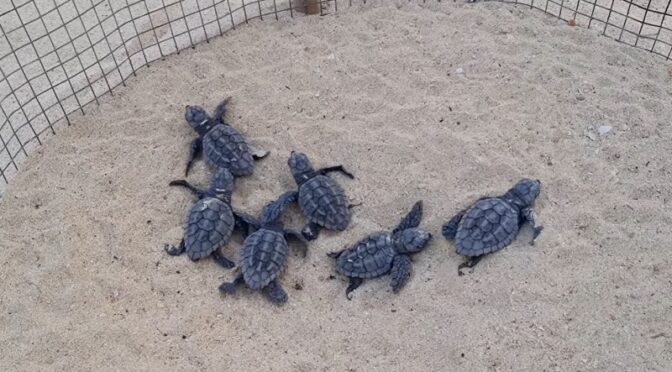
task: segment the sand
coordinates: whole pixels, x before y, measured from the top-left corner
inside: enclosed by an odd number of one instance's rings
[[[195,49],[153,64],[85,116],[74,117],[72,125],[37,150],[13,180],[0,203],[0,290],[0,370],[97,370],[428,371],[460,370],[665,371],[672,369],[672,262],[670,225],[672,80],[662,59],[522,7],[490,3],[471,5],[441,3],[432,5],[368,3],[330,16],[251,24]],[[162,244],[178,242],[185,211],[193,200],[187,193],[166,186],[170,180],[181,177],[189,141],[196,135],[181,118],[185,104],[213,105],[227,95],[233,96],[228,119],[254,143],[273,152],[259,163],[254,176],[237,180],[234,207],[253,213],[282,192],[295,186],[285,163],[291,149],[307,152],[316,166],[343,164],[358,177],[354,181],[335,175],[353,202],[361,202],[346,233],[324,233],[303,259],[293,250],[281,281],[290,298],[283,308],[269,303],[260,293],[242,290],[234,297],[220,296],[216,286],[236,275],[208,260],[197,263],[165,255]],[[472,273],[458,278],[456,268],[462,260],[439,234],[440,227],[452,214],[484,194],[501,194],[523,175],[541,179],[544,185],[535,209],[545,229],[534,247],[527,228],[510,247],[483,260]],[[396,296],[389,290],[389,277],[366,281],[349,302],[343,293],[347,284],[324,254],[352,243],[369,232],[392,227],[417,199],[425,200],[424,227],[437,236],[426,250],[414,256],[414,271],[406,288]],[[189,180],[206,183],[210,170],[201,160]],[[284,222],[299,229],[304,221],[293,207]],[[236,236],[223,252],[236,258],[242,237]],[[599,134],[599,126],[611,126],[609,133]]]

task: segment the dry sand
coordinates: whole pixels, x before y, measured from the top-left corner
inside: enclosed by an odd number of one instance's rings
[[[0,205],[0,288],[0,370],[235,370],[290,371],[463,370],[672,371],[672,241],[670,204],[672,179],[671,143],[672,83],[664,60],[521,7],[493,4],[383,5],[371,3],[330,16],[251,24],[199,48],[152,65],[122,89],[39,149],[14,179]],[[185,212],[193,198],[165,185],[181,175],[189,142],[195,135],[182,118],[184,104],[206,104],[210,107],[226,95],[233,95],[229,122],[273,155],[258,163],[256,175],[238,181],[233,205],[253,214],[280,193],[295,186],[285,164],[290,150],[304,150],[318,167],[342,163],[359,177],[353,181],[336,176],[354,202],[363,202],[346,233],[324,233],[304,260],[293,252],[281,281],[291,297],[284,307],[273,306],[259,293],[242,290],[234,297],[221,297],[216,286],[235,275],[208,260],[196,264],[164,254],[162,243],[178,241]],[[483,194],[499,194],[524,175],[541,179],[544,187],[536,208],[545,229],[536,246],[530,246],[528,229],[508,248],[483,260],[473,273],[458,278],[455,267],[463,260],[439,234],[440,226],[456,211]],[[437,235],[430,247],[414,257],[414,273],[406,288],[397,296],[389,290],[389,277],[368,281],[347,301],[344,295],[347,280],[337,275],[325,253],[353,242],[368,232],[393,226],[418,198],[426,202],[424,226]],[[210,171],[199,161],[191,180],[206,183]],[[294,207],[285,220],[295,228],[304,223]],[[234,257],[241,242],[238,235],[224,252]],[[613,127],[605,136],[596,132],[602,124]]]

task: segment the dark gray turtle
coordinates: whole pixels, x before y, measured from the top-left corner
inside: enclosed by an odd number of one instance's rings
[[[264,290],[270,300],[281,305],[287,301],[287,295],[278,282],[277,277],[284,268],[288,254],[288,248],[287,237],[296,238],[301,244],[302,254],[306,256],[307,244],[300,233],[289,229],[285,229],[279,219],[284,209],[287,205],[296,201],[296,192],[289,192],[282,195],[276,200],[265,206],[262,212],[261,222],[250,216],[246,216],[246,223],[258,229],[246,238],[242,250],[240,263],[241,273],[231,282],[226,282],[220,285],[219,289],[225,294],[234,294],[236,285],[244,283],[253,290]]]
[[[198,201],[189,209],[186,219],[184,236],[178,247],[167,244],[164,248],[168,254],[176,256],[186,252],[189,258],[194,261],[211,256],[222,266],[226,268],[233,268],[235,264],[219,253],[219,249],[229,241],[235,226],[245,226],[247,220],[239,214],[233,211],[230,204],[234,183],[233,175],[226,168],[219,168],[213,176],[209,190],[202,190],[195,187],[184,180],[178,180],[170,182],[170,186],[181,186],[188,189],[198,196]]]
[[[539,180],[522,179],[502,196],[496,197],[485,197],[478,200],[470,207],[461,211],[442,227],[442,233],[446,239],[455,241],[456,249],[458,254],[468,257],[467,261],[458,266],[458,275],[463,275],[461,268],[473,268],[484,255],[500,250],[510,244],[517,235],[522,224],[528,222],[532,225],[534,230],[531,245],[543,229],[543,226],[537,225],[532,207],[540,191],[541,184]]]
[[[340,165],[314,170],[307,156],[303,153],[292,151],[288,163],[289,167],[298,186],[298,203],[303,213],[310,221],[302,230],[303,236],[308,240],[313,240],[317,238],[322,227],[340,232],[346,229],[351,219],[350,206],[344,191],[339,184],[327,175],[330,172],[338,171],[351,179],[355,177]]]
[[[185,106],[185,118],[188,123],[199,135],[191,144],[185,174],[188,175],[191,166],[195,157],[199,155],[202,150],[205,154],[206,160],[215,168],[227,168],[235,176],[247,176],[253,174],[254,168],[254,161],[265,157],[269,152],[251,150],[242,134],[225,122],[224,117],[226,110],[226,105],[232,97],[228,97],[215,108],[214,116],[210,117],[201,106]]]
[[[432,237],[429,233],[417,228],[422,218],[422,201],[418,201],[392,232],[376,232],[359,241],[351,247],[337,252],[332,252],[327,255],[336,259],[337,271],[350,278],[350,282],[346,290],[346,297],[351,300],[350,293],[362,284],[364,279],[373,278],[390,273],[392,278],[390,284],[395,294],[406,284],[411,272],[411,261],[409,254],[417,252],[423,249]]]

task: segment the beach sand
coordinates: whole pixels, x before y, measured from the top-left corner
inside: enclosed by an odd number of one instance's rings
[[[95,107],[36,150],[13,179],[0,203],[0,290],[0,370],[9,370],[432,371],[555,371],[668,371],[672,369],[672,241],[670,202],[672,195],[672,81],[665,60],[528,9],[492,3],[419,5],[370,2],[333,15],[276,22],[253,22],[197,48],[155,63]],[[210,109],[225,96],[233,96],[226,118],[254,144],[272,152],[258,164],[254,175],[236,181],[234,208],[255,214],[278,194],[296,187],[286,165],[290,150],[307,152],[316,167],[342,164],[357,176],[354,181],[334,174],[356,207],[350,228],[343,233],[323,232],[304,259],[293,249],[281,281],[290,296],[286,306],[274,306],[260,293],[242,289],[233,297],[220,296],[217,285],[236,276],[209,260],[196,263],[164,254],[163,244],[179,242],[186,211],[194,199],[184,191],[167,187],[169,181],[182,177],[188,146],[196,134],[182,119],[185,104],[203,104]],[[522,177],[538,178],[544,183],[535,209],[545,229],[533,247],[527,227],[509,247],[484,259],[472,272],[458,278],[456,266],[464,260],[440,234],[441,224],[480,196],[501,194]],[[425,201],[423,225],[436,236],[426,250],[413,256],[413,277],[399,294],[391,293],[388,276],[366,281],[348,302],[344,294],[347,279],[337,274],[327,252],[341,249],[371,232],[393,227],[419,198]],[[208,181],[211,170],[200,160],[189,179],[201,185]],[[298,229],[305,221],[293,206],[283,220]],[[236,258],[242,240],[238,234],[222,252]]]

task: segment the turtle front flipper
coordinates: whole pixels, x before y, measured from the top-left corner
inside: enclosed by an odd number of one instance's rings
[[[203,198],[207,195],[208,195],[208,191],[197,188],[190,184],[188,181],[184,180],[174,180],[169,183],[169,186],[178,186],[183,187],[189,190],[195,195],[197,196],[199,200]]]
[[[339,172],[351,179],[355,179],[354,175],[346,170],[343,165],[338,165],[336,166],[326,167],[318,170],[314,173],[322,174],[320,175],[325,175],[331,172]]]
[[[458,228],[459,224],[467,210],[466,209],[459,212],[454,216],[445,224],[443,225],[442,230],[442,235],[448,240],[454,240],[457,233]]]
[[[225,282],[221,284],[218,288],[222,293],[230,295],[234,294],[236,290],[237,285],[245,283],[244,282],[243,273],[241,273],[231,282]]]
[[[165,244],[164,247],[164,251],[165,249],[166,253],[172,256],[178,256],[184,253],[186,249],[186,248],[184,240],[183,238],[180,243],[177,247],[173,245],[169,244]]]
[[[313,222],[309,222],[301,231],[301,233],[306,240],[311,241],[317,239],[319,235],[320,231],[322,227],[320,225]]]
[[[396,234],[397,232],[405,230],[411,228],[415,228],[419,226],[422,218],[423,212],[423,204],[421,200],[416,202],[409,213],[401,220],[399,224],[392,232],[392,234]]]
[[[544,227],[541,225],[537,225],[536,221],[536,217],[534,211],[529,207],[521,210],[521,218],[524,222],[528,222],[532,225],[533,229],[533,236],[530,244],[533,245],[536,239],[540,234],[543,230]]]
[[[224,123],[224,118],[226,111],[226,105],[231,101],[232,97],[229,96],[219,103],[215,108],[213,114],[213,119],[218,122],[220,123]]]
[[[349,285],[346,289],[346,297],[349,301],[350,300],[352,299],[350,293],[356,289],[362,284],[364,280],[363,278],[355,277],[350,277]]]
[[[265,288],[265,292],[268,298],[273,302],[280,305],[286,303],[288,299],[288,295],[280,285],[276,279],[270,282]]]
[[[211,255],[211,256],[215,261],[218,264],[222,267],[226,269],[230,269],[235,267],[235,263],[230,260],[224,256],[217,250],[215,250]]]
[[[202,151],[202,140],[200,136],[199,137],[193,140],[190,146],[187,161],[185,172],[185,177],[188,176],[190,169],[193,164],[194,159],[200,155]]]
[[[294,191],[289,191],[284,193],[275,201],[268,204],[263,208],[262,213],[262,224],[271,222],[275,221],[280,218],[280,216],[286,207],[290,204],[296,202],[298,196],[298,192]]]
[[[398,293],[400,289],[404,287],[410,277],[411,270],[412,264],[411,259],[406,255],[398,255],[394,257],[392,262],[392,266],[390,274],[392,278],[390,284],[394,293]]]
[[[285,238],[287,239],[291,238],[299,243],[297,246],[301,253],[303,257],[307,257],[307,251],[308,243],[302,234],[294,230],[290,229],[285,229],[284,232]]]
[[[475,267],[477,263],[481,260],[484,255],[481,255],[477,256],[469,257],[467,261],[462,263],[458,267],[458,276],[463,276],[464,274],[461,270],[464,268],[471,268]]]

